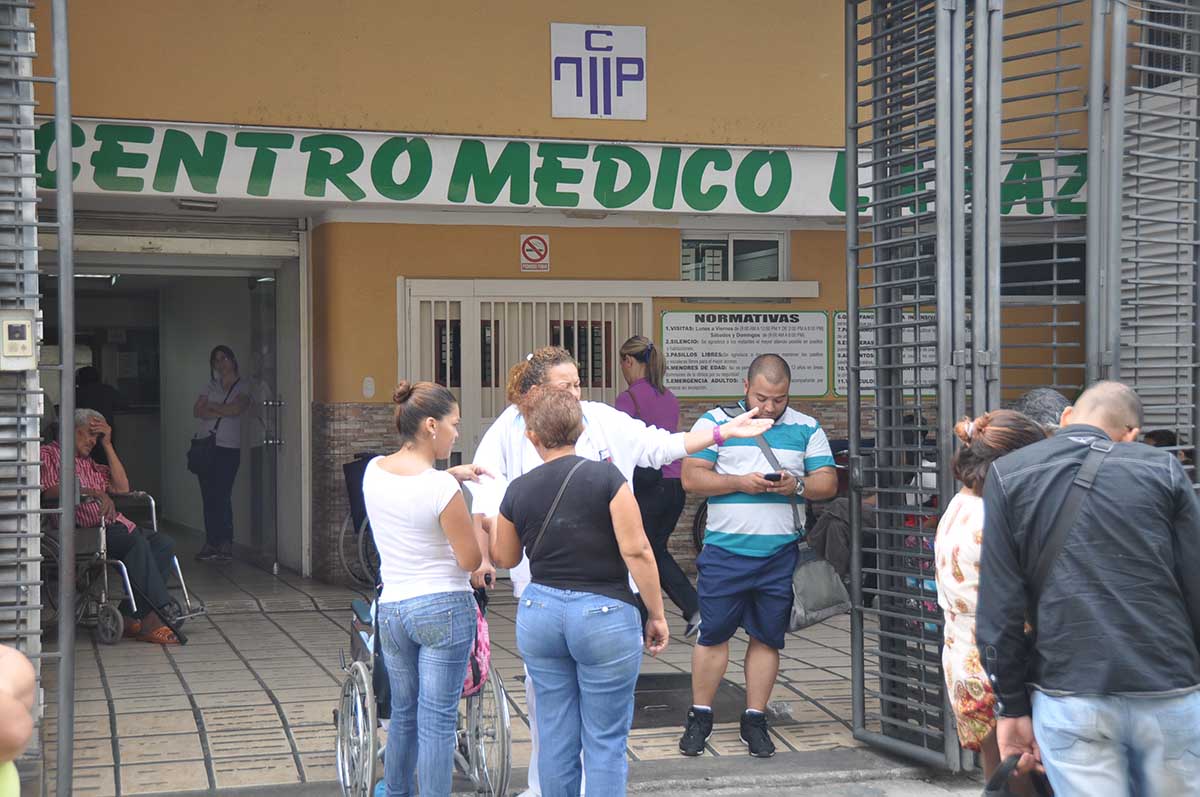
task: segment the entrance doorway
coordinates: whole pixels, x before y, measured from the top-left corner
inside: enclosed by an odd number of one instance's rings
[[[283,505],[299,509],[301,496],[279,485],[293,483],[279,476],[286,425],[297,422],[288,413],[287,397],[293,394],[299,363],[280,355],[287,348],[297,349],[298,327],[279,323],[290,315],[279,306],[295,277],[282,268],[249,268],[232,273],[82,265],[75,278],[77,404],[103,412],[113,428],[113,443],[135,489],[147,491],[156,499],[159,522],[180,540],[182,550],[197,549],[204,539],[205,511],[197,478],[186,469],[185,454],[199,426],[193,406],[212,378],[208,360],[215,346],[227,346],[235,355],[239,378],[250,396],[249,408],[233,422],[241,454],[232,494],[235,557],[273,570],[280,565],[303,571],[305,541],[294,511],[280,511]],[[52,272],[42,276],[44,339],[42,362],[48,365],[59,361],[58,277]],[[57,370],[41,373],[46,395],[44,428],[51,437],[58,422],[60,395]]]

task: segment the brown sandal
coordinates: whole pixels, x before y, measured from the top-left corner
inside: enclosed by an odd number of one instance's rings
[[[137,637],[137,640],[154,644],[171,645],[176,645],[180,644],[178,637],[165,625]]]
[[[131,638],[135,639],[142,635],[143,621],[139,619],[135,619],[127,617],[124,620],[124,625],[123,636],[126,638]]]

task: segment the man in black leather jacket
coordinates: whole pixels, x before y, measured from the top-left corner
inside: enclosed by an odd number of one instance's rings
[[[1127,385],[1100,381],[1063,413],[1061,430],[1054,437],[1019,450],[995,462],[984,490],[985,520],[977,622],[977,646],[997,696],[998,738],[1001,755],[1022,754],[1021,771],[1044,767],[1058,795],[1168,795],[1194,793],[1200,779],[1200,507],[1190,477],[1172,454],[1136,442],[1143,412],[1138,397]],[[1036,601],[1030,586],[1039,555],[1090,449],[1112,447],[1103,458]],[[1036,636],[1026,634],[1026,619],[1036,627]]]

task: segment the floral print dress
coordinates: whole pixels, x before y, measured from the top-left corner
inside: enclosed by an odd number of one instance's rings
[[[995,698],[980,659],[975,638],[975,617],[978,595],[984,511],[982,498],[961,490],[951,501],[940,519],[935,538],[935,555],[938,602],[943,610],[945,619],[942,658],[944,677],[956,719],[960,743],[965,748],[978,751],[984,739],[995,727]]]

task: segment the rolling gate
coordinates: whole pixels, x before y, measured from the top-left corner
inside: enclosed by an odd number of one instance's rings
[[[941,616],[933,583],[933,540],[938,513],[958,489],[950,471],[956,419],[1005,405],[1031,387],[1051,386],[1071,397],[1094,378],[1122,378],[1135,386],[1147,406],[1147,429],[1172,428],[1186,448],[1194,447],[1198,425],[1197,285],[1197,161],[1200,3],[976,0],[852,0],[846,3],[846,157],[860,168],[846,170],[846,196],[858,198],[859,214],[847,216],[852,490],[855,565],[852,570],[853,722],[856,738],[929,765],[957,770],[973,765],[972,754],[959,748],[940,667]]]

